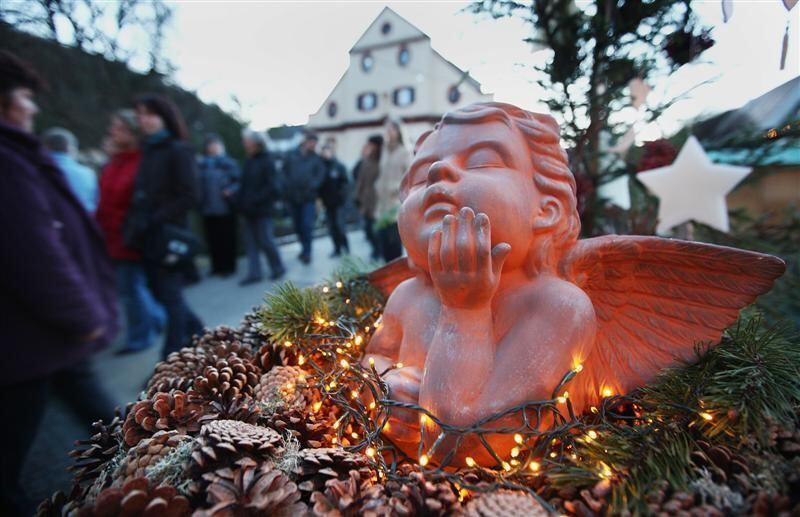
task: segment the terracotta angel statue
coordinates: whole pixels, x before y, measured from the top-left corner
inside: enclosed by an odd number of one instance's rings
[[[768,290],[785,267],[777,257],[725,247],[653,237],[611,236],[579,240],[580,221],[576,207],[575,181],[559,142],[559,129],[553,118],[500,103],[479,103],[446,114],[437,126],[418,140],[416,155],[403,181],[398,225],[408,259],[376,273],[373,280],[390,291],[381,326],[368,345],[365,360],[373,359],[379,371],[398,362],[404,365],[385,375],[394,399],[419,404],[448,424],[464,426],[526,401],[548,399],[565,372],[581,364],[581,372],[569,385],[569,396],[578,411],[598,400],[603,393],[625,393],[649,381],[665,366],[694,358],[696,345],[716,344],[723,330],[736,320],[740,309]],[[410,455],[416,456],[420,438],[419,414],[396,409],[385,433]],[[484,457],[478,444],[466,442],[455,458]],[[437,436],[426,432],[426,442]]]

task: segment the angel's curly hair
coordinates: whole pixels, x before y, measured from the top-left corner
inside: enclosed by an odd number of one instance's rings
[[[568,167],[568,158],[560,143],[559,126],[551,116],[527,111],[506,103],[492,102],[472,104],[454,111],[446,113],[434,129],[421,135],[415,145],[415,149],[419,149],[425,140],[435,131],[447,124],[475,124],[490,121],[499,121],[521,132],[531,153],[533,168],[531,176],[536,187],[542,196],[542,206],[548,203],[555,203],[559,210],[560,216],[554,226],[541,229],[534,229],[535,233],[548,234],[532,253],[536,254],[529,262],[533,274],[544,268],[553,269],[558,265],[543,263],[549,258],[560,259],[564,250],[574,244],[580,234],[580,218],[577,210],[576,183],[573,175]],[[552,253],[553,248],[560,252]]]

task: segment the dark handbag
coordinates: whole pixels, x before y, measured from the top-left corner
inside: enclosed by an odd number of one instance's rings
[[[164,224],[152,230],[142,251],[145,258],[169,267],[177,267],[190,261],[200,252],[201,244],[199,240],[191,230],[180,226],[169,224]]]

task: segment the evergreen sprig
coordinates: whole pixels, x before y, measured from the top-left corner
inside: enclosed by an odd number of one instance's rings
[[[260,309],[259,315],[264,326],[264,330],[270,335],[273,342],[279,342],[301,339],[311,331],[315,321],[319,319],[328,320],[330,310],[321,291],[314,289],[300,289],[289,281],[277,287],[275,292],[266,294],[265,299],[266,305]]]

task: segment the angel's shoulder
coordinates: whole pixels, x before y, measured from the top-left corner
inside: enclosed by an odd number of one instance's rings
[[[524,291],[524,303],[544,319],[556,317],[563,322],[565,317],[578,321],[589,319],[594,320],[595,316],[593,304],[587,293],[575,284],[556,276],[543,276],[530,283]]]
[[[386,305],[385,313],[401,315],[410,311],[418,310],[420,306],[436,300],[435,292],[431,286],[417,277],[413,277],[402,282],[398,285],[387,300]]]

